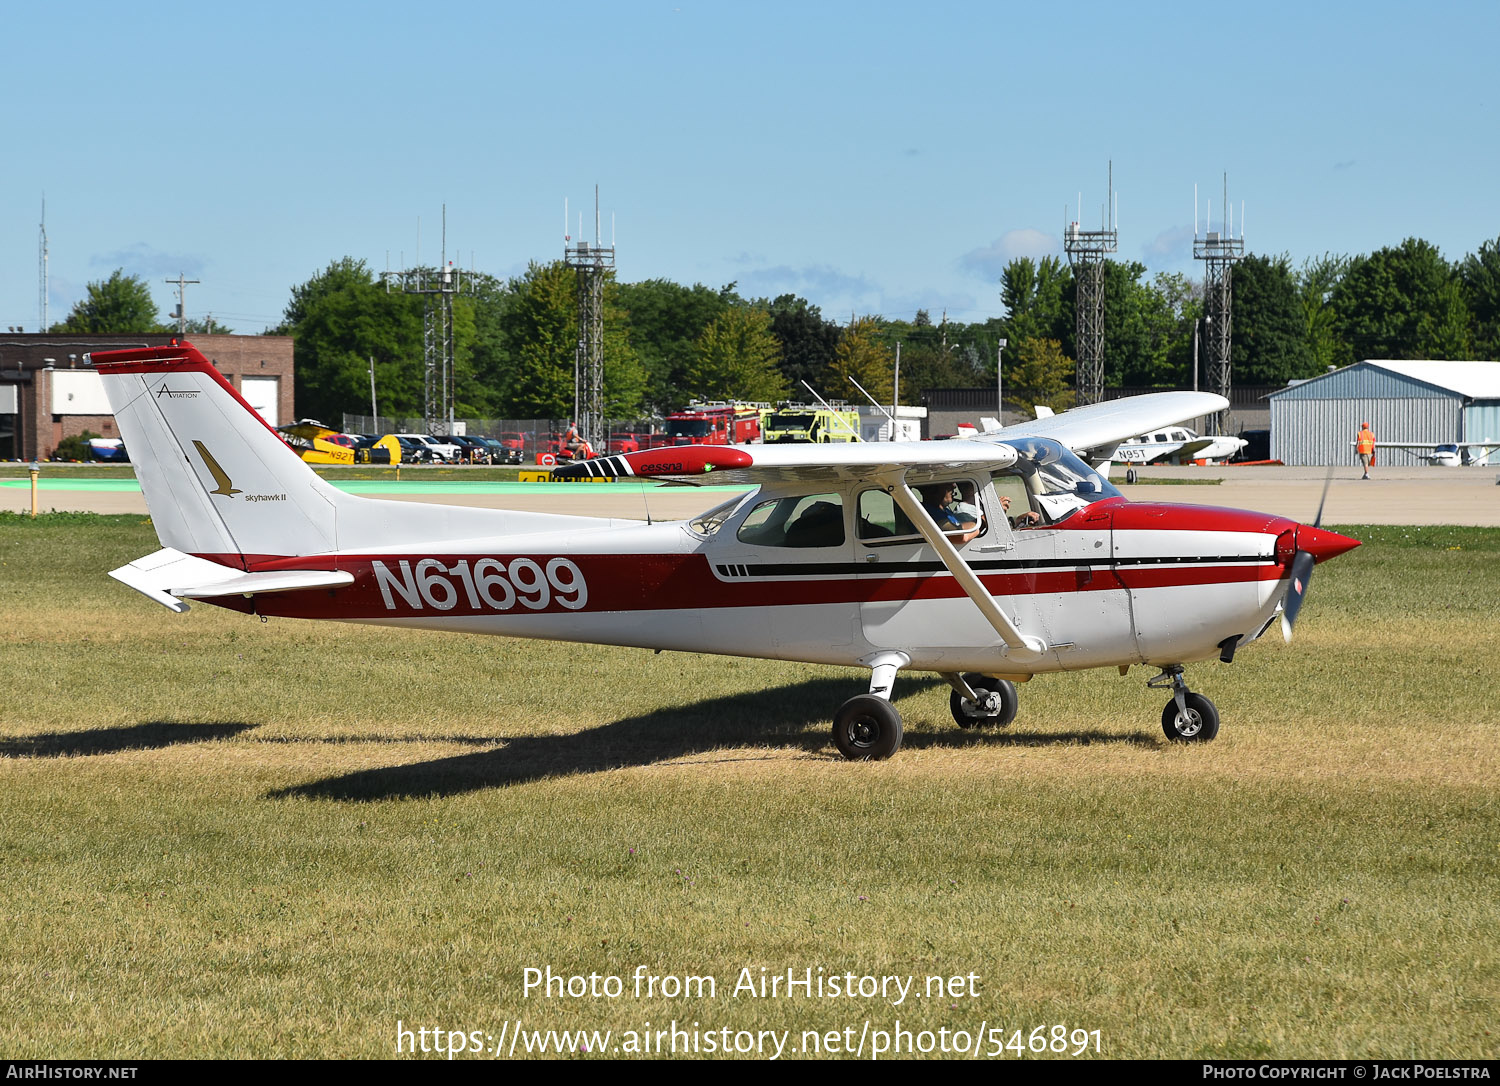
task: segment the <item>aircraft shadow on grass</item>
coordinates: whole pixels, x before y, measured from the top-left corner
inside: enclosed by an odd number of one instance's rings
[[[41,758],[111,754],[131,750],[158,749],[189,743],[197,743],[232,737],[257,726],[250,723],[181,723],[149,722],[135,725],[108,727],[72,732],[55,732],[0,738],[0,757],[17,758]]]
[[[365,801],[452,795],[556,777],[651,765],[659,762],[731,748],[770,746],[816,752],[830,745],[828,709],[850,697],[849,680],[818,679],[775,690],[747,692],[659,710],[570,734],[508,738],[500,748],[423,762],[358,771],[271,792],[267,798],[314,798]],[[1045,746],[1062,744],[1119,743],[1153,746],[1157,743],[1144,734],[1122,735],[1092,730],[1040,735],[956,729],[939,733],[907,733],[904,746],[911,749],[984,745]],[[912,679],[907,684],[938,685],[938,680]]]

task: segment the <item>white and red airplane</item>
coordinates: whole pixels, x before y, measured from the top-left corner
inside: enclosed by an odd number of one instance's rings
[[[749,483],[753,488],[686,522],[650,523],[365,499],[343,493],[320,478],[269,428],[196,348],[181,345],[93,354],[164,548],[110,574],[176,612],[196,598],[248,613],[803,661],[867,668],[871,686],[834,713],[834,745],[850,759],[889,757],[901,744],[902,720],[889,701],[898,670],[937,672],[951,685],[952,716],[961,727],[1009,724],[1017,710],[1016,682],[1049,672],[1147,663],[1161,670],[1147,685],[1172,689],[1161,720],[1171,740],[1212,740],[1220,725],[1214,705],[1183,682],[1184,664],[1216,657],[1227,662],[1280,614],[1288,637],[1314,564],[1358,546],[1354,539],[1276,516],[1246,511],[1127,501],[1070,449],[1093,447],[1224,406],[1209,393],[1167,393],[1094,405],[1047,419],[1047,431],[945,442],[673,447],[608,456],[557,468],[558,475]]]

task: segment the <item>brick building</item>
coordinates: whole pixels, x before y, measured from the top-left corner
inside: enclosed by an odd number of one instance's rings
[[[169,344],[172,335],[76,335],[11,333],[0,338],[0,459],[47,459],[62,439],[89,431],[107,438],[119,437],[97,373],[85,364],[85,355],[90,352]],[[216,365],[234,387],[274,426],[294,421],[293,339],[282,336],[198,335],[187,338]]]

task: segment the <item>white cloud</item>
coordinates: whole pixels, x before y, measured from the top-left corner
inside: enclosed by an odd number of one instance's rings
[[[1035,259],[1050,255],[1058,255],[1061,251],[1060,239],[1055,235],[1031,228],[1023,228],[1006,232],[987,246],[972,250],[959,258],[959,264],[965,271],[989,282],[998,282],[1005,267],[1011,260],[1022,257]]]
[[[863,276],[852,276],[828,265],[815,265],[798,268],[786,265],[750,270],[739,279],[738,292],[744,297],[774,297],[786,293],[796,294],[819,306],[827,318],[839,320],[838,311],[853,307],[869,313],[871,305],[878,303],[882,289]]]
[[[1143,247],[1145,262],[1150,266],[1155,267],[1165,264],[1191,259],[1194,230],[1188,226],[1179,226],[1162,231]]]
[[[198,256],[165,253],[143,242],[137,242],[122,249],[91,257],[91,264],[96,267],[114,269],[119,268],[129,275],[168,275],[180,273],[189,276],[199,276],[207,266],[206,258]]]

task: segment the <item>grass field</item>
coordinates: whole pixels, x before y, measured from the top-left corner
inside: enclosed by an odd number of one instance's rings
[[[8,680],[0,720],[1,1048],[9,1057],[394,1056],[398,1030],[611,1029],[783,1030],[906,1029],[1095,1029],[1105,1057],[1495,1057],[1500,1054],[1499,862],[1500,529],[1341,527],[1367,544],[1319,570],[1293,646],[1271,635],[1227,665],[1193,666],[1189,680],[1218,703],[1225,726],[1212,745],[1168,746],[1147,669],[1039,678],[1021,689],[1021,717],[1005,733],[961,733],[948,719],[946,686],[917,676],[897,681],[907,744],[889,763],[845,764],[827,740],[832,709],[867,683],[853,670],[247,618],[203,605],[176,617],[103,575],[158,545],[143,517],[0,515],[0,663]],[[827,975],[976,976],[979,994],[905,1000],[733,995],[738,975],[823,969]],[[523,995],[524,969],[622,977],[620,998]],[[714,976],[715,995],[635,997],[630,980],[639,966],[650,976]]]

